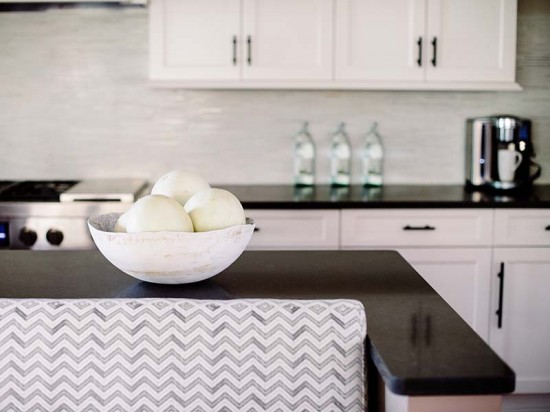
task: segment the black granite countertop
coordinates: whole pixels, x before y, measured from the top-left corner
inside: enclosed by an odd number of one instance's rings
[[[220,299],[243,298],[289,298],[304,299],[327,298],[347,298],[358,299],[364,304],[367,315],[367,323],[369,363],[373,363],[392,392],[407,395],[493,394],[512,392],[515,385],[515,374],[396,251],[247,251],[231,266],[219,275],[206,281],[187,285],[158,285],[141,282],[121,272],[113,266],[97,251],[63,251],[51,252],[11,251],[0,251],[0,298],[57,298],[178,297]],[[376,380],[369,378],[369,397],[373,390],[371,384]]]
[[[320,185],[312,187],[295,187],[291,185],[235,185],[231,186],[220,186],[230,191],[237,196],[245,208],[252,209],[314,209],[367,208],[550,208],[550,185],[536,185],[527,190],[512,192],[486,192],[469,190],[462,185],[388,185],[378,188],[366,188],[361,186],[341,187],[334,188],[328,185]]]

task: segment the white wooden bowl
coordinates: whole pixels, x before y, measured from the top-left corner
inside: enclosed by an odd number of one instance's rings
[[[196,282],[209,278],[219,273],[228,267],[242,254],[250,240],[255,226],[253,220],[247,219],[247,224],[233,226],[225,229],[206,232],[165,232],[122,233],[112,232],[120,213],[111,213],[89,217],[88,226],[94,241],[101,253],[115,266],[127,274],[141,280],[154,283],[175,284]]]

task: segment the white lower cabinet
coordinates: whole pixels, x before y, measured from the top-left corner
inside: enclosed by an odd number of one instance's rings
[[[464,249],[454,248],[437,249],[429,248],[424,249],[400,248],[399,252],[415,269],[477,333],[481,337],[487,342],[488,336],[488,316],[490,304],[490,296],[491,278],[490,274],[492,253],[491,248]]]
[[[339,210],[255,210],[249,209],[245,211],[247,217],[254,219],[256,225],[255,232],[248,246],[248,250],[337,250],[339,246]]]
[[[492,285],[492,305],[489,336],[490,345],[511,367],[516,373],[516,393],[550,393],[550,248],[496,248],[494,252],[494,261]]]
[[[353,210],[349,209],[341,211],[341,247],[345,249],[365,249],[380,248],[397,250],[475,331],[486,341],[488,336],[488,315],[490,299],[490,278],[493,210],[461,209],[359,209]]]
[[[550,393],[550,209],[545,209],[495,209],[494,251],[489,336],[490,345],[512,368],[516,373],[516,393],[523,394]],[[531,410],[550,410],[550,398],[544,398],[544,407]]]
[[[341,246],[345,248],[363,248],[367,246],[401,247],[416,246],[421,247],[462,246],[466,247],[483,246],[490,246],[492,242],[492,232],[493,210],[461,209],[347,209],[342,211]]]

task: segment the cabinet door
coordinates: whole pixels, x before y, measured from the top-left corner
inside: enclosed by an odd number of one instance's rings
[[[490,325],[490,343],[494,350],[509,364],[516,374],[516,393],[550,393],[550,248],[530,248],[520,249],[496,248],[494,256],[492,305]],[[502,296],[501,315],[501,324],[499,325],[496,311],[499,307],[500,296]],[[502,264],[503,282],[501,286],[497,273],[501,272]]]
[[[238,47],[240,22],[240,0],[152,0],[149,8],[150,22],[150,72],[152,79],[163,80],[221,80],[240,79]]]
[[[471,247],[477,245],[492,245],[492,224],[493,210],[464,209],[347,209],[342,211],[342,223],[341,246],[345,249],[363,248],[367,246],[398,246],[402,247],[419,246],[460,246]]]
[[[245,212],[247,217],[254,219],[256,226],[256,230],[249,244],[248,249],[255,250],[314,250],[318,249],[329,250],[336,250],[339,246],[339,210],[255,210],[247,209]]]
[[[336,78],[340,80],[394,80],[399,81],[423,80],[424,70],[427,60],[423,51],[425,23],[425,0],[342,0],[337,2]]]
[[[497,209],[495,212],[495,246],[550,246],[550,209]]]
[[[427,80],[462,81],[515,81],[515,53],[517,0],[428,0],[428,55],[429,61],[426,74]]]
[[[244,0],[243,23],[243,54],[245,58],[243,65],[243,78],[259,80],[294,80],[301,81],[325,79],[332,79],[333,0]]]
[[[462,249],[398,249],[399,252],[415,269],[480,336],[487,341],[488,337],[488,316],[490,303],[491,259],[492,253],[490,248]]]

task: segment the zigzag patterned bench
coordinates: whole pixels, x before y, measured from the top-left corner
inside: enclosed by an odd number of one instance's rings
[[[364,341],[366,336],[366,321],[363,306],[354,300],[266,300],[242,299],[223,301],[179,299],[102,299],[94,300],[0,299],[0,411],[99,411],[104,412],[125,411],[365,411]]]

